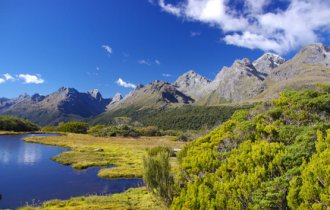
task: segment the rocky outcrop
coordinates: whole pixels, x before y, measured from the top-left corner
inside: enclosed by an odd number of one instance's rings
[[[211,81],[208,79],[198,74],[195,71],[191,70],[184,74],[179,77],[173,84],[178,90],[185,94],[190,96],[196,100],[197,100],[204,96],[205,94],[203,91],[204,88],[209,85]]]
[[[192,98],[177,90],[175,86],[169,83],[157,80],[145,86],[139,86],[118,103],[108,106],[108,109],[111,110],[122,108],[132,107],[137,107],[141,109],[146,108],[162,108],[169,105],[174,104],[190,104],[194,102]]]
[[[256,70],[259,72],[267,74],[270,74],[272,70],[276,68],[282,64],[285,63],[286,60],[280,56],[272,53],[265,53],[265,54],[256,60],[252,63]]]

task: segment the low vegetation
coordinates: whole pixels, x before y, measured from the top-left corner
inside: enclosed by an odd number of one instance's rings
[[[39,129],[40,128],[36,125],[27,120],[21,118],[10,116],[0,116],[0,131],[22,132],[38,131]]]
[[[89,125],[87,123],[83,122],[76,121],[72,121],[70,122],[65,122],[61,123],[57,126],[46,126],[42,128],[42,131],[47,132],[58,132],[75,133],[86,134],[88,129],[89,129]]]
[[[60,163],[71,166],[76,169],[82,169],[94,166],[100,166],[102,167],[98,173],[99,176],[105,178],[125,178],[142,177],[143,173],[143,157],[146,153],[147,149],[159,146],[164,146],[172,148],[181,148],[184,143],[172,141],[167,137],[148,137],[132,138],[114,137],[110,138],[96,137],[85,134],[74,134],[70,133],[62,136],[32,137],[26,138],[25,141],[71,148],[72,151],[65,152],[53,157],[54,160]],[[112,168],[108,168],[107,166],[113,166]]]
[[[174,191],[174,178],[171,173],[170,158],[172,154],[172,150],[170,148],[162,147],[157,147],[149,150],[147,155],[145,156],[143,161],[144,171],[143,179],[147,187],[152,190],[157,196],[162,198],[165,204],[168,206],[170,205],[173,199]]]
[[[235,112],[231,119],[224,123],[207,135],[185,145],[178,156],[180,169],[176,175],[175,186],[180,186],[177,191],[172,192],[173,200],[170,209],[318,209],[330,209],[330,173],[329,169],[330,141],[330,94],[325,88],[323,91],[285,91],[275,100],[261,104],[250,110],[242,110]],[[148,185],[154,192],[161,181],[154,185]]]
[[[151,193],[144,187],[138,188],[133,188],[126,191],[122,193],[110,195],[102,196],[96,196],[78,197],[72,198],[68,200],[52,200],[45,202],[40,206],[27,206],[19,209],[22,210],[52,210],[63,209],[72,210],[93,209],[97,209],[118,210],[123,209],[146,210],[153,210],[166,209],[163,203],[155,196]]]

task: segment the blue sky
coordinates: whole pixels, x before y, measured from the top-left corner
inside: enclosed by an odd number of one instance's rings
[[[295,36],[294,32],[299,33],[303,29],[283,29],[285,36],[276,43],[271,42],[275,33],[260,29],[267,28],[267,15],[263,20],[259,20],[261,27],[256,31],[243,25],[231,28],[237,22],[243,23],[246,19],[251,27],[255,21],[249,18],[253,15],[265,14],[279,6],[283,11],[281,18],[300,13],[292,8],[300,0],[285,0],[287,4],[267,5],[267,0],[260,0],[264,6],[263,12],[255,5],[247,6],[246,2],[254,2],[251,0],[241,3],[242,9],[232,8],[241,4],[221,5],[231,9],[237,13],[223,16],[220,9],[207,10],[213,3],[220,4],[226,4],[221,0],[158,1],[146,0],[0,0],[0,96],[7,97],[14,97],[25,92],[31,94],[36,93],[47,94],[56,90],[62,86],[75,88],[81,91],[85,91],[96,88],[106,97],[112,97],[117,91],[127,95],[133,85],[126,83],[139,84],[145,84],[157,79],[172,82],[180,75],[192,69],[212,80],[223,66],[230,66],[235,59],[246,57],[253,60],[262,55],[264,51],[272,51],[280,53],[288,59],[303,45],[317,40],[327,43],[329,21],[322,23],[312,23],[309,29],[313,34],[305,33],[306,37]],[[325,7],[322,3],[329,5],[326,1],[316,0],[323,8],[327,9],[324,14],[317,8],[321,18],[326,18],[330,7]],[[294,41],[287,43],[282,41],[291,38],[291,34]],[[121,86],[115,82],[121,77]],[[245,15],[240,16],[237,12]],[[240,17],[239,21],[234,21]]]

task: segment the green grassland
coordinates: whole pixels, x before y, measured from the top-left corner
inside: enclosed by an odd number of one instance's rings
[[[62,164],[71,166],[76,169],[82,169],[95,166],[99,166],[102,167],[98,173],[99,176],[105,178],[125,178],[142,177],[143,172],[142,169],[142,161],[143,157],[146,153],[146,149],[160,146],[164,146],[172,148],[181,148],[183,144],[182,142],[171,141],[169,137],[148,137],[132,138],[116,137],[106,138],[96,137],[85,134],[68,134],[60,136],[32,137],[24,139],[25,141],[69,148],[72,150],[70,151],[64,152],[54,157],[53,160]],[[111,168],[107,168],[106,166],[115,166]],[[175,164],[174,158],[172,163]]]
[[[40,206],[28,206],[20,208],[20,210],[55,210],[59,209],[76,210],[83,210],[87,209],[100,210],[102,209],[113,210],[134,209],[139,210],[139,209],[144,210],[152,210],[167,209],[158,197],[148,191],[144,186],[139,188],[133,188],[126,191],[122,193],[110,195],[102,196],[96,196],[78,197],[72,198],[68,200],[52,200],[45,202]]]

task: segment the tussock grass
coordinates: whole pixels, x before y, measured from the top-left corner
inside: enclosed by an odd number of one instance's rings
[[[151,193],[144,187],[130,189],[122,193],[104,196],[96,196],[78,197],[72,198],[68,200],[52,200],[45,202],[39,207],[27,206],[19,209],[22,210],[41,210],[39,209],[48,210],[54,210],[61,209],[74,210],[97,209],[117,210],[126,209],[137,209],[135,210],[144,209],[153,210],[166,209],[163,203],[155,195]]]
[[[105,178],[138,178],[142,177],[143,169],[142,159],[146,152],[146,149],[161,146],[166,146],[172,148],[181,148],[184,143],[172,141],[167,137],[144,137],[136,138],[114,137],[108,138],[96,137],[84,134],[68,134],[63,136],[31,137],[23,139],[28,142],[37,143],[65,147],[72,149],[71,151],[64,152],[52,158],[55,161],[65,165],[70,165],[76,169],[83,169],[96,166],[102,167],[98,173],[98,176]],[[102,166],[114,166],[110,168]],[[175,161],[172,160],[174,166]],[[101,149],[103,151],[96,151]]]

